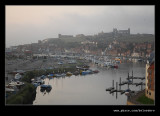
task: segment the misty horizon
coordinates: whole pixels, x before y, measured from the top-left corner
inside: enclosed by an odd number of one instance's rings
[[[113,28],[117,28],[119,30],[126,30],[130,27],[130,34],[138,34],[136,33],[144,34],[154,34],[154,5],[142,5],[138,6],[134,5],[122,6],[123,5],[117,6],[89,6],[76,6],[78,5],[72,6],[26,6],[6,5],[6,31],[6,47],[27,44],[36,43],[40,40],[43,40],[49,38],[58,38],[58,34],[67,35],[71,35],[76,36],[77,34],[92,35],[96,35],[101,32],[107,33],[113,31]]]

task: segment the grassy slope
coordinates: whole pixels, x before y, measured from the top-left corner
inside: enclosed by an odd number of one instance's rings
[[[137,101],[143,104],[154,104],[154,100],[150,99],[145,96],[145,94],[144,94],[138,98]]]

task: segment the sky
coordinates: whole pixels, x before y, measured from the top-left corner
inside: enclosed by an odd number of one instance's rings
[[[94,35],[99,33],[103,31],[104,32],[112,32],[114,27],[120,30],[124,30],[130,28],[131,34],[144,33],[154,34],[155,24],[155,5],[117,5],[113,6],[109,5],[70,5],[72,6],[66,5],[35,5],[37,6],[31,5],[5,5],[5,39],[6,47],[21,45],[26,44],[37,43],[39,40],[43,40],[49,38],[57,38],[58,34],[71,35],[75,36],[78,34],[90,35]]]

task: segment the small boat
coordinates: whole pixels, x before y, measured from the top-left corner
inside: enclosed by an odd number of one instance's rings
[[[57,77],[61,77],[63,75],[59,74],[55,74],[54,76]]]
[[[83,68],[87,68],[88,70],[89,66],[88,65],[84,65],[84,66],[81,67]]]
[[[55,75],[53,74],[49,74],[48,77],[53,77]]]
[[[62,62],[58,62],[58,65],[62,65],[64,63]]]
[[[88,74],[93,74],[93,72],[90,68],[88,71],[87,69]]]
[[[118,57],[116,57],[115,60],[116,63],[120,63],[121,65],[121,59]]]
[[[118,66],[119,65],[114,65],[114,69],[115,67],[117,70]]]
[[[41,85],[41,88],[48,89],[52,89],[52,86],[50,85]]]
[[[34,83],[44,84],[44,81],[40,79],[40,80],[35,81]]]
[[[95,73],[96,73],[100,72],[97,70],[92,71]]]
[[[71,72],[67,72],[66,75],[67,76],[72,76],[72,73]]]
[[[67,75],[64,73],[61,74],[62,78],[63,77]]]
[[[112,66],[112,65],[111,61],[107,61],[105,62],[104,62],[103,66],[106,67]]]
[[[89,73],[86,71],[82,71],[82,75],[85,75]]]
[[[126,89],[128,90],[125,90],[125,94],[128,95],[129,94],[131,90],[130,89]]]
[[[72,74],[74,75],[78,75],[79,73],[80,72],[76,71]]]
[[[36,87],[37,87],[41,84],[35,82],[31,83]]]
[[[10,88],[6,88],[5,91],[8,92],[14,92],[15,90]]]
[[[18,72],[15,76],[15,79],[18,80],[22,77],[21,76]]]
[[[43,75],[42,74],[41,79],[45,79],[46,77],[47,76]]]

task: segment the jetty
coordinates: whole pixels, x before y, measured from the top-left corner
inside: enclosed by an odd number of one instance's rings
[[[127,81],[122,81],[121,83],[121,78],[120,76],[119,84],[118,83],[117,81],[116,84],[116,89],[114,86],[114,79],[112,82],[112,87],[107,88],[107,89],[105,90],[110,92],[110,94],[116,92],[116,96],[117,96],[117,92],[120,92],[121,94],[121,95],[127,92],[128,94],[129,92],[128,96],[129,95],[136,92],[137,91],[131,90],[129,89],[129,85],[134,85],[138,86],[141,85],[141,91],[143,87],[142,86],[146,84],[142,82],[137,83],[133,83],[133,79],[141,79],[142,80],[146,78],[144,77],[133,77],[133,70],[132,72],[132,76],[129,76],[129,72],[128,75],[127,79],[126,77]],[[121,90],[121,86],[125,85],[126,83],[128,85],[128,89],[124,90]],[[119,85],[119,89],[118,90],[118,85]],[[132,78],[132,82],[131,80]]]

